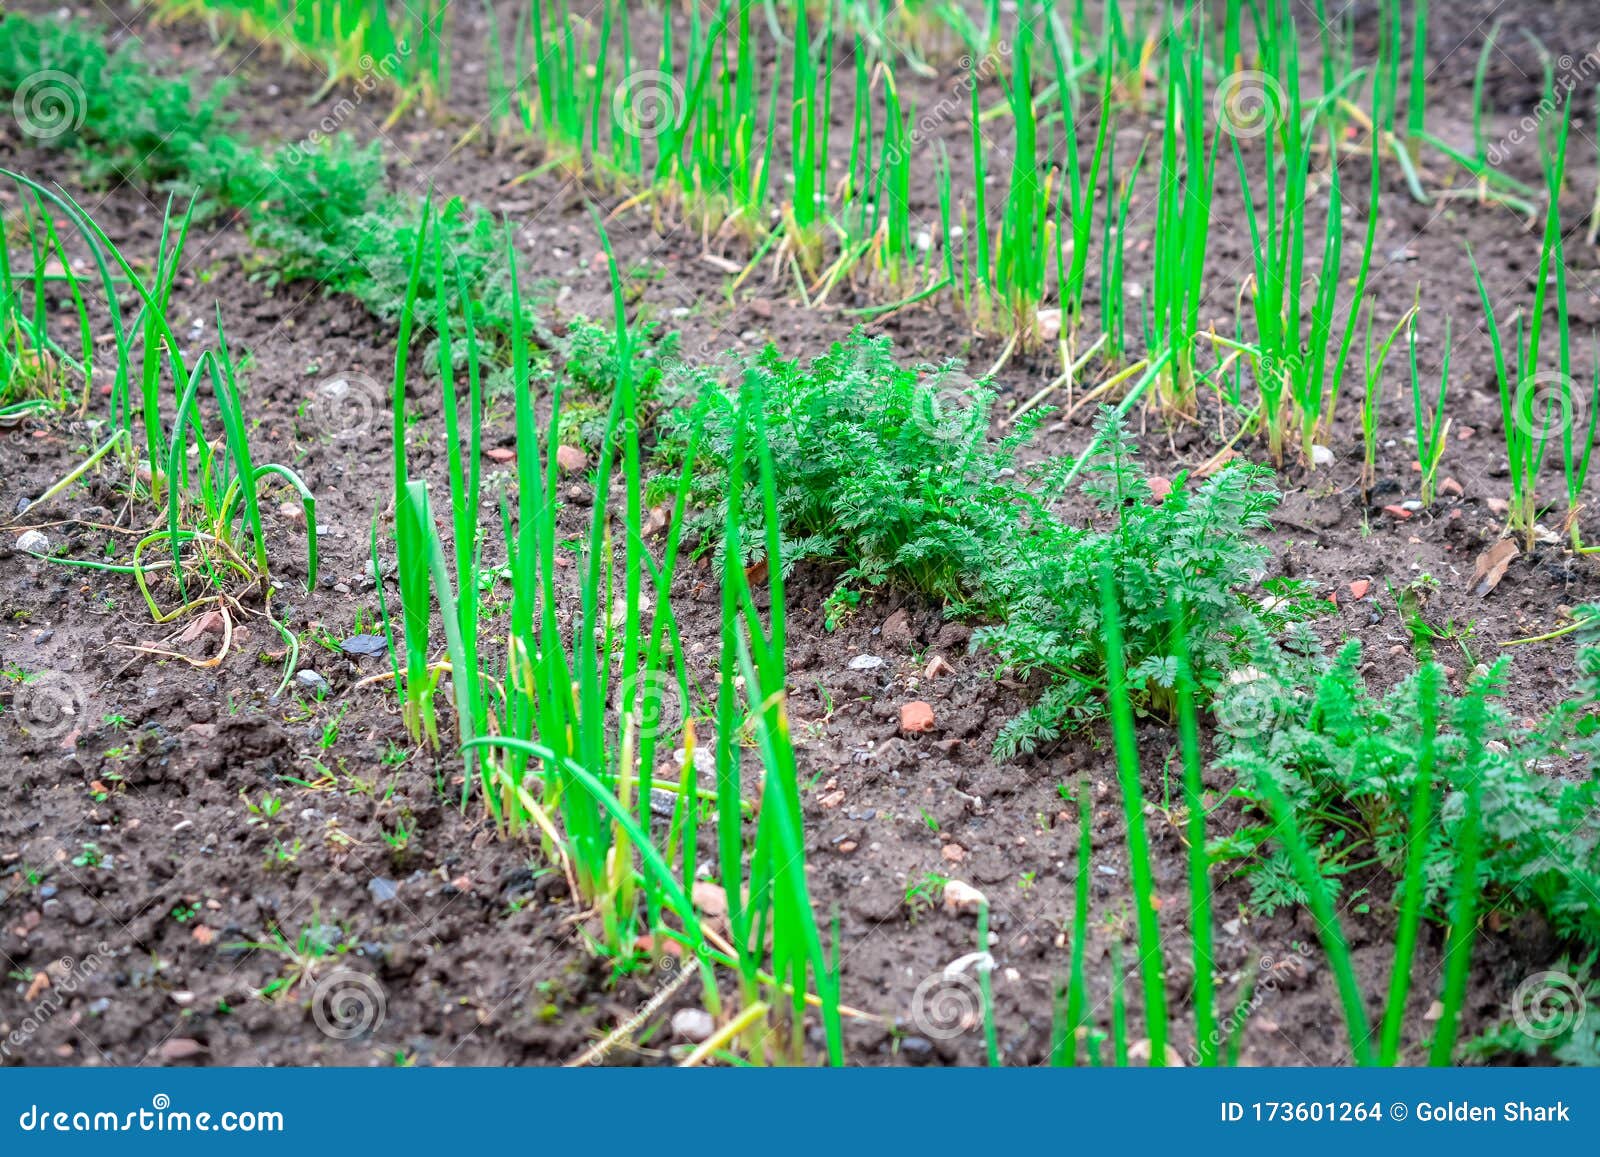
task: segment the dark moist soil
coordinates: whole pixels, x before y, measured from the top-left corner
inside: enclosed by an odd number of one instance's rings
[[[565,1062],[639,1008],[665,981],[658,969],[619,975],[589,948],[564,884],[529,843],[498,838],[475,809],[459,810],[458,764],[410,748],[392,695],[360,682],[388,664],[311,646],[301,659],[329,682],[326,701],[293,691],[276,698],[281,642],[261,619],[242,623],[222,664],[203,669],[129,649],[170,639],[187,624],[157,625],[126,578],[44,564],[12,551],[15,532],[36,525],[80,558],[98,557],[126,512],[111,479],[92,476],[0,539],[0,667],[38,677],[4,684],[0,842],[0,1058],[27,1064],[537,1064]],[[981,887],[993,905],[996,1016],[1004,1062],[1035,1065],[1047,1059],[1052,985],[1067,969],[1077,827],[1057,787],[1088,776],[1093,800],[1091,991],[1106,1024],[1114,947],[1134,959],[1121,808],[1105,740],[1092,732],[1005,765],[988,754],[998,728],[1030,700],[930,605],[881,596],[832,634],[821,623],[829,576],[808,574],[790,587],[792,710],[807,811],[812,892],[820,913],[839,915],[846,1003],[883,1019],[846,1022],[851,1063],[982,1063],[982,1033],[924,1034],[912,1014],[918,987],[977,946],[971,917],[907,911],[906,887],[934,871]],[[1388,180],[1369,296],[1385,333],[1424,288],[1424,364],[1436,366],[1445,316],[1456,319],[1451,438],[1442,469],[1462,490],[1401,521],[1379,508],[1417,497],[1401,358],[1390,361],[1376,499],[1363,500],[1352,383],[1325,470],[1284,470],[1273,573],[1308,580],[1340,606],[1319,628],[1328,644],[1359,637],[1373,687],[1393,685],[1417,663],[1389,592],[1427,574],[1439,580],[1429,617],[1474,624],[1470,656],[1444,651],[1456,683],[1505,641],[1556,627],[1561,609],[1600,596],[1595,566],[1549,545],[1518,561],[1486,600],[1467,592],[1475,556],[1501,533],[1491,502],[1506,497],[1492,368],[1462,244],[1471,241],[1498,301],[1531,299],[1538,240],[1513,212],[1468,198],[1421,206]],[[191,237],[177,316],[208,320],[220,300],[233,348],[251,354],[244,388],[258,456],[294,465],[317,493],[323,564],[316,591],[303,594],[303,527],[272,515],[279,613],[295,632],[318,626],[337,639],[372,627],[379,609],[368,565],[369,520],[385,505],[389,447],[381,392],[331,414],[315,388],[339,374],[388,380],[393,335],[352,304],[302,284],[266,289],[241,222],[220,219]],[[605,316],[609,294],[583,187],[550,173],[512,184],[538,164],[534,151],[460,140],[485,111],[464,49],[447,119],[409,113],[385,130],[388,102],[367,95],[341,127],[388,143],[395,185],[469,197],[511,217],[532,273],[546,281],[561,313]],[[1339,1064],[1348,1054],[1334,989],[1306,915],[1249,916],[1245,884],[1220,880],[1214,901],[1223,1012],[1251,985],[1261,996],[1241,1035],[1246,1064]],[[838,310],[808,311],[762,273],[731,303],[695,231],[654,232],[647,208],[608,221],[621,263],[645,286],[643,311],[682,332],[689,357],[776,342],[792,356],[817,351],[852,328]],[[239,129],[261,140],[303,138],[342,94],[307,108],[320,79],[264,49],[216,48],[200,29],[139,19],[123,29],[159,63],[238,83]],[[1458,144],[1470,140],[1470,78],[1490,11],[1537,29],[1553,53],[1579,59],[1600,40],[1600,12],[1585,4],[1484,3],[1435,11],[1431,131]],[[1515,984],[1560,953],[1535,919],[1493,920],[1477,946],[1464,1029],[1474,1033],[1504,1014]],[[82,459],[94,435],[82,421],[25,421],[0,432],[0,508],[7,517]],[[1171,994],[1187,989],[1186,852],[1176,817],[1153,805],[1148,818]],[[893,314],[872,327],[916,360],[994,361],[1001,343],[972,333],[943,303]],[[1232,333],[1232,298],[1250,260],[1232,163],[1220,163],[1207,320]],[[1583,335],[1600,319],[1595,252],[1580,239],[1595,168],[1588,115],[1575,126],[1569,217],[1574,321]],[[1574,651],[1564,642],[1517,648],[1509,705],[1531,717],[1566,692]],[[1536,58],[1511,34],[1491,65],[1495,134],[1509,134],[1540,96]],[[122,185],[85,202],[127,252],[153,254],[161,216],[156,194]],[[375,1030],[345,1040],[318,1028],[318,983],[351,985],[347,971],[375,978],[384,1013]],[[1167,475],[1202,463],[1220,448],[1214,411],[1196,425],[1143,427],[1140,446],[1151,471]],[[1386,881],[1373,880],[1372,912],[1345,920],[1367,991],[1386,986],[1393,935]],[[695,664],[715,664],[719,597],[703,572],[688,570],[674,604]],[[1428,928],[1418,956],[1406,1034],[1421,1041],[1441,970],[1440,932]],[[2,138],[2,162],[77,190],[71,160]],[[1013,357],[997,379],[1008,406],[1032,395],[1055,373],[1046,357]],[[1153,193],[1135,198],[1127,282],[1148,285]],[[441,434],[435,389],[419,369],[412,386],[422,471]],[[1148,799],[1160,802],[1174,735],[1154,726],[1141,732]],[[1044,429],[1036,453],[1075,453],[1086,444],[1086,415]],[[901,77],[910,102],[932,108],[957,77],[947,66],[934,78]],[[901,736],[898,706],[919,697],[934,707],[934,732]],[[309,970],[269,944],[274,934],[319,945]],[[657,1032],[610,1063],[658,1063],[666,1036]],[[1124,121],[1117,155],[1130,158],[1158,117]],[[957,173],[971,158],[961,119],[944,130]],[[1528,181],[1539,171],[1531,142],[1510,150],[1509,168]],[[480,43],[476,15],[461,10],[457,44]],[[1346,159],[1346,190],[1366,188],[1366,162]],[[415,833],[402,854],[383,840],[403,820]],[[199,658],[219,649],[209,635],[174,645]],[[1466,183],[1429,160],[1428,187]],[[931,173],[920,171],[920,210],[935,213]],[[575,481],[569,524],[585,522],[583,483]],[[283,801],[272,819],[246,809],[269,794]],[[848,668],[861,653],[887,660],[873,671]],[[74,711],[51,727],[42,716],[61,701]],[[1357,34],[1370,39],[1371,6],[1360,7]],[[836,304],[881,302],[863,288]],[[923,676],[934,654],[954,671]],[[1002,140],[988,170],[1005,171]],[[736,239],[717,255],[746,258]]]

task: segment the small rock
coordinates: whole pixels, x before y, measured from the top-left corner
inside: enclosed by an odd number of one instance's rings
[[[907,612],[902,607],[889,615],[880,628],[880,637],[883,642],[901,648],[912,640],[912,632]]]
[[[497,463],[506,463],[512,461],[515,457],[515,450],[504,447],[492,447],[484,450],[484,456]]]
[[[1062,314],[1060,309],[1037,309],[1035,316],[1040,340],[1046,343],[1056,342],[1060,333],[1062,322]]]
[[[944,675],[953,674],[954,670],[942,655],[933,655],[924,668],[924,678],[931,680]]]
[[[48,554],[50,547],[49,538],[38,530],[28,530],[21,534],[16,541],[16,550],[27,553]]]
[[[1331,465],[1335,459],[1334,452],[1328,447],[1320,445],[1313,445],[1311,454],[1312,466],[1317,467]]]
[[[1162,502],[1170,495],[1172,488],[1172,482],[1164,476],[1155,475],[1148,478],[1148,484],[1151,491],[1153,501],[1158,504]]]
[[[900,709],[900,722],[901,730],[908,733],[920,733],[932,730],[936,724],[933,709],[928,703],[918,700],[903,704]]]
[[[1508,513],[1509,509],[1509,503],[1507,500],[1498,498],[1491,498],[1487,500],[1487,506],[1491,514],[1502,517]]]
[[[283,502],[278,508],[277,512],[280,519],[291,524],[302,524],[305,520],[304,508],[299,504],[291,502]]]
[[[987,899],[983,892],[961,880],[950,880],[945,884],[943,892],[943,905],[946,911],[956,913],[976,911],[987,904]]]
[[[884,659],[878,656],[869,654],[863,654],[853,657],[847,665],[850,670],[863,671],[876,669],[884,665]]]
[[[1439,493],[1446,494],[1459,497],[1464,496],[1464,489],[1461,483],[1452,477],[1447,476],[1439,483]]]
[[[715,1024],[710,1014],[699,1008],[684,1008],[674,1013],[671,1019],[671,1028],[674,1035],[683,1040],[698,1044],[710,1038],[715,1030]]]
[[[583,470],[586,466],[588,461],[586,453],[581,448],[565,445],[557,448],[556,456],[559,469],[565,473],[569,473]]]
[[[367,633],[360,633],[341,640],[340,647],[344,653],[360,656],[381,656],[387,649],[387,639],[382,635]]]
[[[170,1062],[190,1059],[208,1051],[205,1045],[191,1038],[175,1038],[164,1041],[159,1050],[162,1059]]]
[[[1353,580],[1349,585],[1349,589],[1351,594],[1354,599],[1359,600],[1365,598],[1371,589],[1371,584],[1370,580],[1365,579]]]
[[[912,1064],[919,1066],[927,1065],[934,1057],[934,1046],[929,1040],[916,1036],[906,1036],[900,1042],[900,1052]]]
[[[694,884],[691,897],[694,904],[706,916],[712,918],[726,916],[728,909],[726,894],[721,886],[705,881],[699,881]]]
[[[398,894],[398,883],[392,879],[380,877],[375,877],[367,884],[367,889],[377,903],[386,903],[394,900]]]
[[[943,846],[941,856],[947,861],[953,863],[963,862],[967,855],[966,850],[959,845],[954,843]]]
[[[294,679],[295,684],[303,690],[308,691],[319,698],[325,698],[330,692],[330,686],[325,678],[312,668],[304,668],[296,672]]]
[[[1389,514],[1400,521],[1409,520],[1412,516],[1412,512],[1401,505],[1390,504],[1382,507],[1383,511]]]
[[[650,809],[652,814],[660,818],[670,818],[674,813],[678,794],[659,788],[651,788]]]

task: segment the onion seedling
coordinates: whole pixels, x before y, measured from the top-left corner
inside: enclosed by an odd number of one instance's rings
[[[1419,337],[1416,315],[1414,311],[1407,331],[1413,416],[1421,480],[1420,498],[1424,508],[1431,507],[1434,501],[1438,471],[1445,448],[1451,421],[1444,415],[1449,379],[1451,352],[1451,326],[1447,320],[1444,339],[1444,350],[1437,393],[1431,406],[1425,400],[1418,362]]]

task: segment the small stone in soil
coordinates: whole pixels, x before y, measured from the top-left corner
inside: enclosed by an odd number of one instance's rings
[[[924,1038],[916,1036],[907,1036],[900,1041],[900,1050],[902,1054],[910,1063],[920,1066],[925,1065],[933,1059],[934,1047],[932,1043]]]
[[[913,635],[907,612],[901,607],[889,615],[880,628],[879,636],[887,644],[897,647],[903,647],[910,643]]]
[[[368,883],[367,888],[375,901],[381,904],[394,900],[398,894],[398,885],[394,880],[381,877],[375,877]]]
[[[49,552],[50,544],[48,537],[40,531],[34,530],[27,530],[16,539],[16,549],[26,553],[45,554]]]
[[[330,687],[326,679],[318,671],[308,668],[297,671],[294,680],[295,684],[304,690],[308,690],[320,698],[329,695]]]
[[[879,656],[868,654],[862,654],[854,657],[848,663],[849,669],[859,671],[872,670],[883,666],[884,660]]]
[[[902,731],[910,733],[918,733],[932,730],[935,725],[934,714],[930,704],[917,700],[902,705],[900,709],[900,723]]]
[[[360,633],[341,640],[340,646],[342,651],[348,654],[363,656],[374,656],[383,654],[387,648],[385,636],[368,633]]]
[[[952,912],[976,911],[987,903],[985,895],[978,889],[962,881],[952,879],[946,883],[943,892],[943,904],[946,910]]]
[[[715,1030],[714,1022],[709,1013],[697,1008],[684,1008],[674,1013],[671,1019],[671,1027],[674,1034],[681,1039],[698,1044],[709,1038]]]

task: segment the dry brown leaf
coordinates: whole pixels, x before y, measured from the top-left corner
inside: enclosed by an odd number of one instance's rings
[[[1502,539],[1478,556],[1471,584],[1471,592],[1478,597],[1484,597],[1494,590],[1503,577],[1512,560],[1521,553],[1514,540]]]

